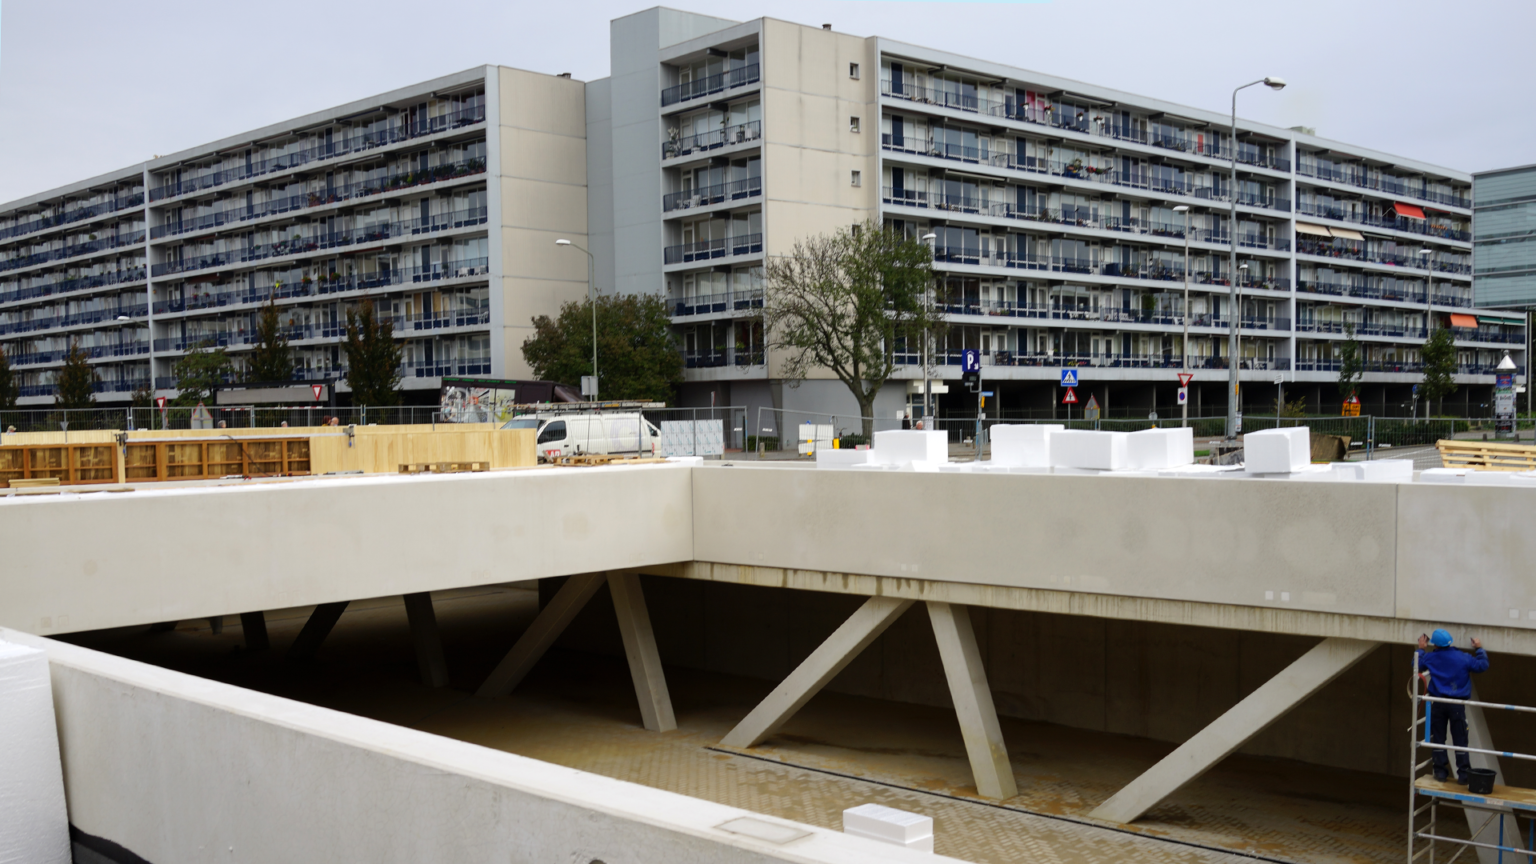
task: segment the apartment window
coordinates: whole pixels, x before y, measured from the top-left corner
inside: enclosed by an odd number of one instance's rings
[[[849,78],[856,80],[860,79],[860,67],[858,63],[849,63]]]
[[[857,187],[861,186],[861,171],[855,170],[851,172],[851,186]]]
[[[860,132],[860,118],[856,116],[851,116],[849,119],[849,127],[851,132],[856,133]]]

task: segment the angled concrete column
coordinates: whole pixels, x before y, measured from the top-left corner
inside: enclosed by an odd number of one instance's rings
[[[1499,843],[1499,819],[1503,820],[1503,846],[1524,847],[1516,819],[1506,815],[1493,818],[1494,814],[1466,808],[1463,812],[1470,832],[1482,832],[1475,838],[1480,842]],[[1468,732],[1468,747],[1480,749],[1496,749],[1488,730],[1482,707],[1469,705],[1465,707]],[[1471,767],[1489,769],[1497,772],[1496,783],[1505,784],[1498,756],[1474,753],[1469,755]],[[1480,864],[1498,864],[1500,853],[1496,850],[1476,848]],[[1482,701],[1474,684],[1469,698],[1473,701]],[[1507,855],[1505,860],[1526,858],[1525,856]],[[1454,754],[1449,754],[1453,765],[1455,760]]]
[[[320,646],[331,631],[345,610],[349,601],[340,601],[317,605],[311,615],[290,647],[285,657],[286,661],[296,661],[308,659],[314,656]]]
[[[1017,789],[967,607],[929,600],[927,606],[978,793],[986,798],[1003,799],[1016,796]]]
[[[443,649],[430,593],[422,592],[403,595],[404,602],[422,681],[428,687],[442,687],[448,685],[448,677]]]
[[[1333,637],[1322,641],[1089,814],[1095,818],[1124,823],[1133,821],[1164,799],[1208,770],[1297,705],[1368,655],[1379,643]]]
[[[263,611],[240,613],[241,623],[246,649],[252,651],[267,650],[270,645]]]
[[[912,601],[875,596],[870,598],[804,661],[766,698],[720,742],[726,746],[742,748],[752,747],[775,732],[912,605]]]
[[[676,730],[676,722],[638,574],[610,574],[608,580],[623,643],[645,728],[652,731],[663,732]]]
[[[605,582],[605,573],[589,573],[571,576],[540,613],[478,690],[476,696],[492,697],[505,695],[515,688],[574,618]]]

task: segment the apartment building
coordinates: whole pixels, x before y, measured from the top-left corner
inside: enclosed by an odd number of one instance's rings
[[[72,344],[87,350],[97,374],[99,402],[124,401],[143,387],[163,396],[176,393],[175,363],[191,349],[221,347],[243,368],[261,306],[273,301],[294,352],[296,380],[335,380],[347,375],[343,342],[346,312],[366,300],[390,320],[404,346],[403,387],[431,401],[443,375],[527,375],[519,350],[533,315],[586,293],[586,262],[552,244],[556,236],[583,242],[586,228],[584,86],[565,78],[487,65],[175,153],[0,207],[0,342],[21,383],[22,406],[52,403],[55,376]]]
[[[1473,182],[1474,211],[1473,230],[1475,251],[1474,294],[1477,305],[1484,308],[1536,309],[1536,164],[1477,173]]]
[[[617,20],[612,27],[613,80],[589,85],[589,133],[592,137],[594,214],[611,195],[614,222],[592,230],[607,278],[621,290],[665,291],[688,364],[685,400],[851,413],[854,402],[834,379],[784,388],[761,332],[764,257],[786,254],[797,239],[872,219],[933,244],[947,334],[929,350],[936,379],[958,379],[961,350],[977,348],[1002,411],[1058,411],[1060,369],[1075,366],[1085,386],[1112,413],[1172,409],[1185,352],[1194,378],[1191,413],[1225,413],[1229,322],[1239,321],[1241,390],[1248,410],[1271,411],[1280,381],[1288,400],[1305,397],[1311,411],[1335,407],[1340,348],[1352,330],[1366,360],[1363,399],[1367,412],[1407,413],[1429,328],[1451,327],[1457,338],[1461,400],[1470,411],[1486,399],[1495,366],[1508,350],[1523,369],[1526,339],[1520,318],[1472,309],[1471,175],[1286,129],[1239,120],[1234,141],[1228,116],[934,49],[769,19],[734,24],[659,8]],[[882,415],[921,406],[922,346],[900,346],[906,371],[881,394]],[[939,399],[943,411],[974,411],[974,397],[956,392]],[[1238,245],[1237,268],[1227,262],[1233,237]]]

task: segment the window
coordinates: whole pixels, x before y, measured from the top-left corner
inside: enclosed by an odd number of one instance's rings
[[[851,185],[855,187],[861,186],[861,171],[855,170],[851,172]]]
[[[538,434],[537,443],[542,444],[563,440],[566,436],[566,423],[562,420],[549,422],[542,431]]]
[[[849,127],[851,132],[856,133],[860,132],[860,118],[856,116],[851,116],[849,119]]]
[[[860,79],[860,67],[858,63],[849,63],[849,78],[856,80]]]

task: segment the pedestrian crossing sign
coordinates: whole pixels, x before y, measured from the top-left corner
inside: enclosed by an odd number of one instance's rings
[[[1062,369],[1061,376],[1060,386],[1071,388],[1078,386],[1078,375],[1076,369]]]

